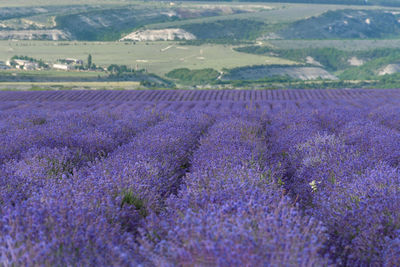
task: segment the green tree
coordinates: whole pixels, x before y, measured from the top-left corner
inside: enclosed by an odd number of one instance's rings
[[[87,60],[87,68],[90,69],[92,65],[92,58],[91,54],[89,54]]]

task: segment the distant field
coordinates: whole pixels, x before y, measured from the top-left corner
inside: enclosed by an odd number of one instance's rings
[[[93,61],[96,65],[107,66],[111,64],[125,64],[133,68],[146,69],[152,73],[163,75],[173,69],[180,68],[198,69],[205,68],[213,68],[220,71],[224,68],[231,68],[250,65],[275,64],[294,64],[294,62],[287,60],[274,57],[251,55],[234,51],[232,46],[226,45],[219,45],[183,46],[175,42],[137,42],[136,44],[130,43],[108,42],[59,42],[37,41],[0,41],[0,60],[5,61],[14,55],[24,55],[47,61],[55,61],[58,59],[71,57],[86,60],[89,53],[93,56]]]
[[[0,90],[61,90],[65,90],[72,89],[76,90],[83,89],[105,89],[109,90],[116,89],[135,89],[139,88],[140,84],[139,82],[125,81],[123,82],[0,82]]]
[[[27,76],[34,77],[38,76],[55,77],[72,77],[87,78],[91,78],[100,76],[102,77],[107,75],[103,72],[99,72],[77,71],[67,71],[47,70],[35,71],[17,70],[19,71],[11,70],[0,70],[0,75],[4,75],[5,76],[9,75],[22,76]]]
[[[291,49],[310,48],[314,48],[333,47],[338,49],[347,50],[366,50],[378,48],[400,48],[400,39],[387,39],[385,40],[269,40],[262,43],[266,45],[271,45],[278,48]]]
[[[118,5],[132,3],[139,1],[121,0],[111,0],[113,1],[105,0],[85,0],[84,2],[79,0],[63,0],[59,1],[47,0],[33,0],[35,1],[27,0],[3,0],[1,1],[0,2],[0,7],[14,7],[37,6],[42,6],[47,5],[52,6],[52,5],[56,6],[67,5],[89,5],[112,4],[120,4]]]

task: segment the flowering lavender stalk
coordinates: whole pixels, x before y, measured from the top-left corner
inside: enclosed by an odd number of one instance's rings
[[[302,126],[291,128],[298,120],[305,120],[297,115],[292,115],[293,119],[285,119],[282,123],[288,126],[282,127],[277,137],[278,141],[282,142],[292,136],[296,137],[295,141],[283,146],[288,153],[284,167],[285,186],[293,196],[297,198],[306,211],[318,219],[324,222],[330,235],[328,247],[332,247],[331,256],[338,264],[362,266],[367,265],[382,265],[384,261],[383,250],[385,236],[392,238],[394,233],[400,226],[395,215],[399,209],[399,200],[395,193],[398,187],[398,172],[387,165],[398,166],[398,160],[397,151],[398,135],[393,124],[391,130],[382,125],[378,125],[368,119],[368,113],[360,110],[348,117],[340,119],[344,124],[335,124],[340,127],[332,127],[320,123],[321,119],[329,115],[322,115],[325,111],[317,110],[305,116],[306,121],[315,122],[317,127],[309,136],[303,134]],[[331,124],[336,120],[331,119],[327,121]]]
[[[400,125],[396,91],[388,91],[384,97],[377,91],[312,91],[274,92],[270,91],[166,92],[140,92],[133,102],[125,101],[136,94],[86,93],[82,92],[54,94],[39,91],[34,97],[41,100],[52,99],[53,103],[31,101],[28,96],[24,101],[0,102],[0,266],[10,266],[178,266],[183,265],[210,266],[326,266],[397,266],[399,261],[400,201],[399,159]],[[96,98],[89,102],[77,102],[77,95]],[[146,102],[135,100],[155,97],[160,101]],[[127,99],[104,101],[108,96],[116,99],[126,94]],[[268,101],[245,102],[249,97]],[[6,96],[13,99],[19,94],[11,93]],[[176,98],[187,99],[182,102],[170,101]],[[355,101],[356,94],[364,96]]]
[[[154,215],[148,220],[142,239],[142,251],[155,265],[200,265],[239,266],[276,265],[280,264],[309,266],[328,264],[318,253],[325,238],[321,225],[312,219],[305,217],[295,208],[269,176],[268,168],[265,164],[265,159],[267,144],[264,124],[251,120],[255,118],[244,116],[220,122],[210,129],[209,135],[201,140],[200,148],[195,152],[191,172],[185,176],[185,184],[178,196],[169,198],[167,211],[158,217]]]
[[[0,241],[0,260],[7,265],[77,265],[108,265],[112,263],[119,265],[134,265],[138,257],[134,256],[135,244],[132,237],[125,235],[119,226],[112,223],[111,218],[106,216],[107,210],[105,206],[90,206],[89,200],[96,196],[89,196],[82,190],[82,186],[79,168],[87,169],[85,165],[88,159],[81,150],[50,148],[44,147],[40,149],[33,148],[23,153],[16,159],[5,164],[2,169],[2,176],[0,180],[1,205],[0,210],[0,227],[2,234]],[[131,136],[149,126],[159,119],[157,114],[152,114],[149,121],[146,117],[141,118],[140,124],[135,124],[131,121],[132,129]]]

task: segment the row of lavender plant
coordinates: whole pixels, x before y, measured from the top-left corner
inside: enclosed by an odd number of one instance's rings
[[[109,110],[98,105],[96,111],[75,105],[67,112],[55,112],[40,108],[30,111],[30,106],[0,113],[0,258],[0,265],[8,266],[31,265],[90,266],[184,265],[257,266],[321,266],[331,264],[349,266],[396,266],[400,260],[400,181],[399,164],[400,130],[399,111],[395,105],[388,105],[369,111],[366,106],[339,106],[328,103],[323,109],[318,103],[314,108],[290,106],[283,106],[273,114],[244,111],[244,106],[230,107],[230,113],[218,114],[214,109],[205,113],[199,110],[183,114],[149,111],[134,114],[129,106],[116,106]],[[216,116],[217,121],[203,138],[199,139],[214,122]]]
[[[159,101],[232,101],[265,101],[296,100],[309,100],[328,99],[332,100],[337,99],[341,100],[350,99],[368,99],[372,100],[377,97],[382,98],[390,98],[399,96],[399,92],[395,90],[384,90],[380,89],[374,90],[357,90],[352,90],[164,90],[126,91],[122,90],[118,91],[92,91],[88,90],[84,91],[62,91],[20,92],[16,91],[12,92],[0,92],[0,101],[46,101],[53,102],[57,101],[110,102],[135,101],[142,102],[146,101],[150,102]]]
[[[182,115],[170,114],[170,118],[137,136],[133,141],[119,148],[107,159],[83,171],[80,175],[82,179],[81,187],[93,194],[87,194],[91,198],[95,194],[100,198],[89,201],[103,202],[109,205],[110,213],[116,214],[115,210],[120,210],[125,217],[117,220],[127,220],[122,222],[127,231],[135,232],[138,225],[138,220],[147,215],[149,211],[158,212],[164,208],[164,200],[172,193],[176,193],[181,183],[181,178],[189,168],[191,155],[196,148],[200,137],[214,121],[214,117],[202,112]]]
[[[305,110],[301,113],[279,114],[275,119],[282,122],[280,127],[276,127],[276,150],[281,152],[282,170],[285,175],[286,188],[292,193],[293,197],[297,197],[305,210],[314,217],[324,222],[330,237],[327,243],[331,257],[337,265],[356,266],[378,265],[393,266],[400,262],[398,246],[400,223],[400,174],[398,170],[399,158],[400,133],[396,130],[399,126],[393,118],[393,109],[384,108],[370,112],[365,110],[348,108],[342,109],[333,109]]]
[[[159,113],[147,112],[135,115],[123,112],[94,112],[72,111],[70,112],[53,114],[32,112],[8,114],[4,118],[8,126],[8,130],[3,132],[12,147],[3,146],[3,155],[15,158],[5,163],[1,169],[1,192],[0,196],[3,234],[1,255],[2,263],[13,265],[18,264],[40,262],[46,254],[40,256],[37,252],[42,251],[50,246],[46,241],[51,240],[50,232],[54,235],[62,233],[70,223],[67,219],[73,219],[75,224],[84,221],[94,220],[99,215],[80,213],[84,218],[69,216],[71,205],[76,204],[73,198],[68,199],[68,193],[73,190],[72,186],[77,170],[95,157],[103,155],[97,152],[109,152],[116,148],[118,144],[125,143],[138,133],[153,125],[162,118]],[[43,229],[46,218],[57,218],[66,225],[58,224],[52,225],[53,229],[48,229],[44,239],[40,239],[39,233],[44,234]],[[42,203],[49,200],[55,206]],[[65,203],[59,203],[56,198],[61,198]],[[28,236],[22,231],[32,231]],[[64,245],[61,241],[59,245],[61,250]],[[51,209],[57,211],[54,215]],[[79,243],[74,245],[79,248]]]
[[[1,191],[0,203],[9,201],[16,202],[27,197],[32,189],[39,188],[47,181],[46,177],[59,178],[72,176],[81,167],[99,157],[104,157],[120,145],[129,142],[134,136],[163,119],[163,114],[155,112],[143,112],[139,114],[128,114],[120,111],[108,112],[91,112],[75,111],[54,114],[29,112],[16,114],[11,113],[3,119],[8,126],[2,133],[2,158],[7,161],[1,169],[4,174],[0,179]]]
[[[137,113],[127,112],[123,109],[111,111],[101,110],[95,112],[81,109],[64,112],[38,111],[39,110],[22,112],[18,111],[8,113],[2,120],[3,127],[0,131],[0,163],[8,159],[18,158],[20,154],[29,149],[35,147],[43,147],[60,148],[67,147],[75,151],[79,150],[87,160],[92,160],[97,157],[105,155],[120,145],[129,141],[136,133],[149,126],[153,125],[162,118],[157,114],[149,112],[141,112]]]
[[[187,166],[190,153],[195,147],[199,137],[212,121],[212,117],[205,114],[196,114],[192,116],[166,115],[161,123],[136,136],[127,144],[120,147],[107,158],[100,159],[90,166],[71,173],[71,168],[76,165],[73,153],[67,149],[56,149],[44,148],[37,150],[30,150],[20,161],[10,162],[6,164],[2,194],[3,201],[0,212],[0,227],[2,234],[0,240],[1,262],[5,265],[131,265],[135,265],[142,260],[136,254],[135,232],[141,221],[150,210],[162,209],[162,200],[178,186],[180,177]],[[18,182],[15,177],[21,178]]]
[[[146,226],[142,233],[141,246],[142,254],[151,263],[157,266],[280,266],[320,266],[328,264],[327,260],[319,254],[325,239],[324,228],[315,220],[302,214],[274,181],[274,170],[269,167],[270,147],[268,136],[270,131],[265,117],[242,113],[221,118],[210,130],[209,134],[201,140],[199,149],[194,154],[191,170],[184,178],[184,185],[177,196],[170,196],[167,209],[158,216],[154,215],[147,218]]]

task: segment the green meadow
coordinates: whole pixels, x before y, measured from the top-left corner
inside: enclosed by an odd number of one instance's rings
[[[231,68],[250,65],[254,65],[285,64],[290,65],[295,62],[275,57],[254,55],[238,52],[233,50],[234,46],[218,44],[206,44],[198,46],[183,45],[178,42],[79,42],[70,41],[62,42],[38,41],[0,41],[0,60],[5,61],[15,55],[25,55],[51,62],[55,62],[59,59],[68,58],[76,58],[86,60],[89,54],[92,54],[93,61],[96,65],[105,67],[112,64],[127,65],[134,69],[145,69],[149,72],[162,76],[173,69],[180,68],[198,69],[207,68],[213,68],[220,71],[225,68]]]

